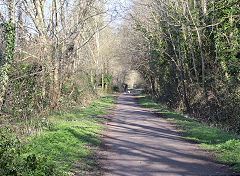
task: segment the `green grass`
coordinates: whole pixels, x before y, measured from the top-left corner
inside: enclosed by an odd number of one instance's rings
[[[108,113],[109,109],[113,107],[115,103],[115,99],[110,96],[94,100],[88,107],[84,108],[78,108],[72,109],[68,112],[62,113],[55,113],[49,117],[50,122],[53,124],[50,130],[43,133],[42,135],[33,137],[27,139],[26,150],[29,151],[26,155],[33,154],[47,156],[48,160],[54,162],[57,166],[59,171],[64,172],[63,176],[64,175],[70,175],[76,171],[83,175],[88,175],[92,172],[97,172],[98,168],[94,162],[94,158],[91,154],[100,146],[101,140],[99,136],[99,132],[104,129],[102,124],[105,120],[100,116]]]
[[[232,167],[235,172],[240,172],[240,136],[212,127],[206,125],[196,121],[194,119],[185,116],[179,113],[173,112],[168,110],[159,104],[155,103],[151,100],[150,100],[145,97],[138,98],[139,104],[151,109],[160,117],[172,120],[173,122],[177,124],[177,127],[181,133],[185,136],[186,139],[197,142],[199,145],[205,149],[213,151],[214,155],[216,156],[217,160],[228,164]]]

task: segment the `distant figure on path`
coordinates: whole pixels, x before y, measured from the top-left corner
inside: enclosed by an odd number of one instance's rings
[[[127,93],[128,87],[128,85],[126,84],[124,84],[124,92]]]

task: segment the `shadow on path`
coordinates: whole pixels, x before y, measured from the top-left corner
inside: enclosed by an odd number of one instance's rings
[[[134,97],[130,95],[121,95],[118,100],[118,103],[116,113],[113,119],[109,124],[109,132],[106,137],[106,143],[108,150],[107,155],[106,176],[154,176],[189,175],[232,175],[231,171],[226,167],[216,162],[209,157],[208,153],[197,147],[197,145],[189,143],[174,130],[173,126],[165,119],[157,118],[145,109],[137,105]]]

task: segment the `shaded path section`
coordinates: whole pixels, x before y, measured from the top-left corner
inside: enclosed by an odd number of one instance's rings
[[[167,120],[155,117],[144,108],[137,105],[134,96],[122,94],[119,98],[116,113],[113,119],[109,124],[109,131],[106,138],[106,144],[108,149],[106,169],[107,171],[106,176],[156,176],[195,175],[231,175],[231,171],[226,168],[226,167],[211,160],[207,153],[199,148],[194,144],[188,143],[184,138],[180,136],[171,124]]]

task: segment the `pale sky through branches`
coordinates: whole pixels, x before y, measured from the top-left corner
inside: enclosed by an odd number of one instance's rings
[[[113,20],[112,24],[111,22],[111,27],[116,28],[118,28],[121,24],[123,21],[126,15],[130,10],[131,6],[132,5],[131,0],[109,0],[106,4],[105,8],[106,8],[108,12],[106,16],[106,21]]]
[[[111,22],[111,27],[116,28],[122,23],[126,15],[129,11],[131,7],[132,3],[131,0],[107,0],[105,4],[105,8],[106,12],[105,17],[105,22],[107,23]],[[45,18],[46,21],[50,20],[50,17],[49,8],[51,8],[51,0],[46,0],[44,4]],[[7,4],[4,0],[0,0],[0,10],[2,15],[7,18],[8,11],[7,10]],[[24,26],[33,33],[37,32],[33,24],[32,23],[31,19],[30,19],[26,16],[25,15],[25,20],[26,20],[25,24],[28,24],[28,26]],[[74,4],[73,1],[75,0],[68,0],[66,9],[67,8],[66,12],[67,14],[70,9],[70,12],[73,4]],[[19,4],[20,1],[15,1],[18,2],[17,4]]]

